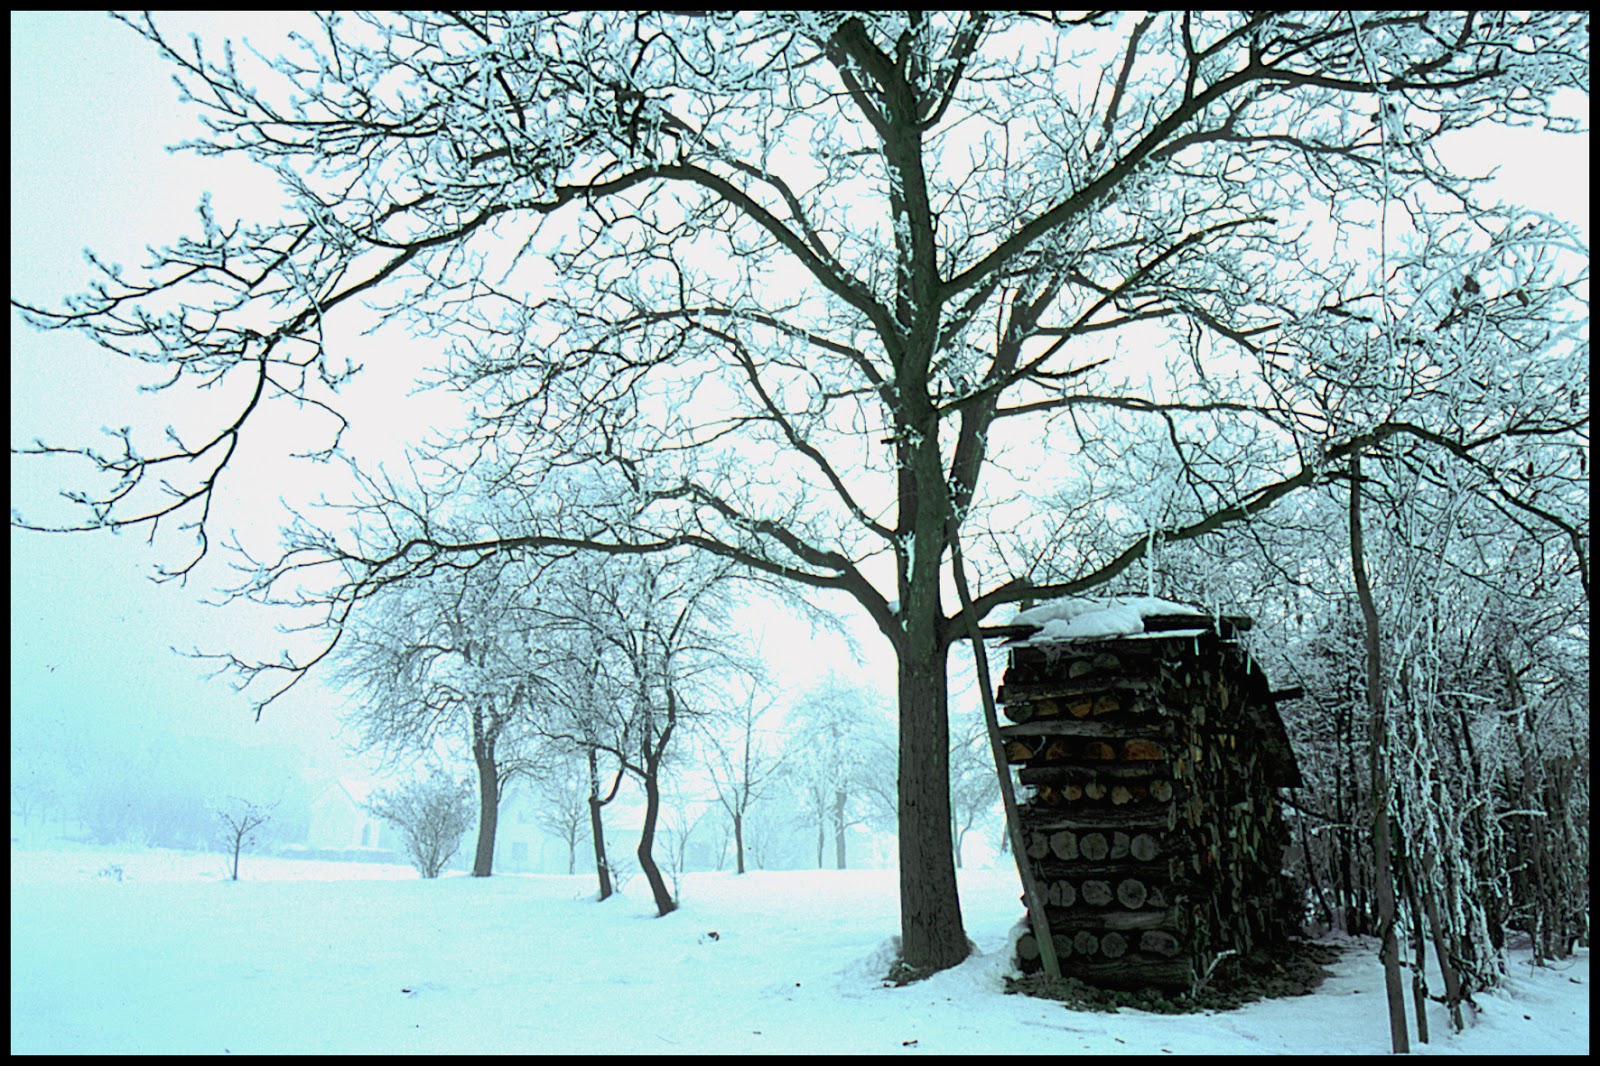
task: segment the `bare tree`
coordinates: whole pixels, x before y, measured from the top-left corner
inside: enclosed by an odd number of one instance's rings
[[[726,735],[719,735],[714,728],[707,728],[705,734],[709,748],[707,770],[711,777],[717,802],[728,817],[735,849],[735,873],[746,873],[745,828],[751,811],[784,766],[785,756],[774,752],[762,741],[758,724],[772,706],[770,702],[757,711],[757,691],[753,686]]]
[[[1376,872],[1378,934],[1380,939],[1393,1052],[1409,1053],[1404,1002],[1401,989],[1396,928],[1396,903],[1392,867],[1391,820],[1389,798],[1385,678],[1381,654],[1382,638],[1379,619],[1367,575],[1360,506],[1360,451],[1351,457],[1349,536],[1354,578],[1363,618],[1363,633],[1366,652],[1367,702],[1370,718],[1369,762],[1372,780],[1374,849]]]
[[[234,227],[203,211],[201,235],[167,246],[141,275],[106,264],[93,292],[57,312],[25,304],[30,322],[86,330],[105,347],[172,369],[172,383],[242,382],[238,407],[150,444],[124,429],[109,450],[36,445],[25,452],[80,455],[113,482],[83,494],[83,529],[176,524],[197,534],[196,551],[166,572],[187,575],[207,549],[212,499],[245,428],[278,396],[331,415],[330,454],[344,427],[335,386],[347,369],[324,348],[324,323],[367,296],[452,344],[447,377],[479,400],[477,426],[444,445],[530,486],[587,462],[611,471],[635,507],[621,524],[560,497],[536,524],[490,537],[445,537],[385,499],[385,544],[311,528],[250,587],[257,596],[321,558],[348,578],[327,606],[334,628],[375,584],[488,549],[563,545],[617,553],[691,546],[776,578],[851,596],[893,647],[898,663],[901,934],[906,965],[922,973],[967,956],[950,843],[946,653],[964,629],[943,597],[951,539],[966,526],[976,617],[1023,599],[1080,592],[1117,577],[1155,545],[1193,539],[1260,514],[1382,439],[1418,430],[1465,449],[1472,424],[1379,422],[1350,438],[1334,424],[1303,425],[1282,383],[1304,378],[1297,334],[1348,309],[1345,266],[1313,220],[1358,221],[1375,201],[1475,212],[1472,186],[1440,161],[1440,140],[1486,121],[1562,127],[1549,103],[1560,89],[1588,90],[1588,15],[1580,13],[1269,11],[1062,15],[965,13],[665,13],[332,15],[270,74],[170,42],[147,16],[129,23],[170,59],[211,126],[201,151],[243,154],[279,171],[294,200],[281,221]],[[1048,519],[1016,521],[1009,489],[981,475],[1012,441],[1077,455],[1118,411],[1167,429],[1184,471],[1182,511],[1103,555],[1040,554]],[[1110,366],[1119,332],[1138,348],[1165,330],[1196,371],[1169,389],[1145,387]],[[248,663],[275,696],[318,657]],[[1241,466],[1211,461],[1217,440],[1258,444]],[[560,281],[545,287],[515,265],[552,254]],[[685,403],[691,386],[717,398],[706,409]]]
[[[951,753],[952,834],[957,867],[961,867],[961,847],[964,839],[979,818],[992,815],[999,796],[986,726],[980,715],[968,719],[963,727],[952,736]]]
[[[402,833],[408,857],[424,879],[436,879],[459,849],[461,839],[472,824],[472,788],[468,784],[452,781],[444,774],[436,772],[429,777],[390,791],[378,791],[366,806],[371,813],[397,827]]]
[[[527,786],[533,793],[536,803],[534,818],[540,827],[562,840],[568,848],[568,875],[575,873],[577,845],[589,823],[591,791],[584,753],[571,748],[550,746],[533,757],[526,775]]]
[[[855,825],[876,820],[882,814],[894,815],[892,798],[885,812],[884,801],[891,792],[893,749],[878,727],[884,723],[878,694],[829,672],[797,700],[789,715],[790,740],[784,757],[790,773],[802,789],[817,825],[817,865],[822,868],[824,832],[831,830],[834,840],[834,862],[837,869],[847,868],[846,830]]]
[[[611,735],[611,726],[627,717],[619,709],[619,701],[628,701],[629,695],[613,676],[598,632],[601,623],[578,592],[591,587],[587,573],[581,571],[566,578],[567,595],[562,613],[543,622],[540,638],[558,652],[533,691],[526,724],[558,759],[569,752],[584,763],[584,797],[598,883],[598,899],[602,901],[614,894],[614,884],[606,843],[603,808],[616,798],[627,771],[621,761],[607,754],[610,764],[602,771],[601,746]]]
[[[548,628],[576,631],[593,660],[587,670],[578,664],[598,699],[549,702],[536,693],[529,696],[531,728],[541,735],[591,752],[592,807],[615,796],[618,777],[605,800],[599,801],[594,759],[603,751],[642,785],[646,803],[637,856],[662,916],[677,906],[653,853],[661,807],[663,778],[676,737],[708,713],[702,702],[721,698],[710,681],[738,664],[724,612],[733,568],[699,555],[674,556],[627,556],[568,571],[564,585],[542,609]]]
[[[683,874],[688,873],[689,841],[704,823],[711,812],[709,807],[696,803],[690,798],[674,787],[664,801],[660,822],[660,838],[664,846],[662,864],[670,881],[674,898],[681,900]],[[690,815],[697,805],[698,811]]]
[[[533,577],[527,569],[501,559],[462,570],[446,570],[412,582],[390,584],[368,600],[348,628],[334,664],[334,676],[353,694],[356,710],[350,718],[367,746],[382,751],[391,762],[431,755],[437,744],[465,745],[477,772],[479,798],[478,831],[472,875],[491,876],[500,799],[510,779],[528,768],[517,736],[523,699],[538,672],[541,655],[529,633],[533,618],[527,609]]]
[[[221,825],[224,843],[231,853],[231,880],[238,881],[239,859],[242,848],[255,846],[257,842],[255,831],[270,822],[270,807],[265,807],[234,797],[230,802],[230,806],[219,809],[216,813]]]

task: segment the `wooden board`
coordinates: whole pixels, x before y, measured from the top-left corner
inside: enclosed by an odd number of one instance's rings
[[[1146,721],[1116,720],[1107,715],[1105,719],[1041,718],[1001,726],[999,731],[1003,739],[1044,736],[1067,736],[1091,738],[1115,738],[1119,743],[1128,738],[1160,738],[1172,735],[1172,725],[1168,721],[1156,719]]]

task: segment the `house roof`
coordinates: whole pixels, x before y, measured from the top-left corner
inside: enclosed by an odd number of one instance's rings
[[[353,806],[364,809],[375,787],[371,782],[350,778],[338,778],[327,781],[317,792],[312,800],[312,804],[318,804],[329,798],[342,794]]]

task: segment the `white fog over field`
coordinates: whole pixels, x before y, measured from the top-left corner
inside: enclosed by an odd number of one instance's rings
[[[962,965],[905,987],[885,986],[898,914],[893,870],[691,873],[682,880],[682,908],[658,920],[641,877],[605,903],[595,903],[593,876],[449,876],[426,882],[408,868],[244,857],[240,882],[223,881],[224,857],[204,853],[25,850],[11,852],[11,1053],[140,1054],[569,1054],[1381,1054],[1388,1046],[1375,941],[1348,941],[1328,980],[1312,995],[1257,1002],[1235,1011],[1169,1016],[1130,1010],[1096,1014],[1003,992],[1018,905],[1015,868],[965,870],[960,876],[963,912],[977,951]],[[1539,969],[1515,948],[1506,987],[1478,998],[1476,1019],[1466,1032],[1452,1036],[1443,1006],[1429,1007],[1433,1043],[1412,1045],[1417,1053],[1492,1055],[1589,1053],[1589,950]]]

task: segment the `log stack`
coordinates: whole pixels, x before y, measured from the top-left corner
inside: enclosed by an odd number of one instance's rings
[[[1014,644],[998,700],[1011,724],[1002,727],[1005,753],[1025,788],[1020,814],[1029,859],[1043,889],[1048,920],[1064,974],[1107,987],[1187,991],[1220,953],[1280,940],[1297,920],[1280,866],[1285,837],[1276,789],[1300,784],[1299,773],[1265,676],[1234,639],[1237,621],[1197,614],[1145,619],[1145,633]],[[1025,972],[1040,969],[1038,945],[1030,932],[1017,943],[1018,963]]]

